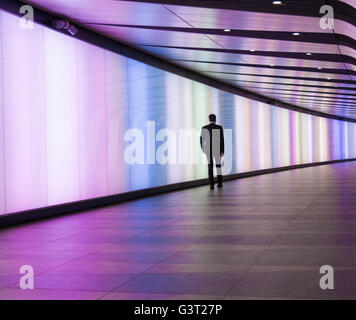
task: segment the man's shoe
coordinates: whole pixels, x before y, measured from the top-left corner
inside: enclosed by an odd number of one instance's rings
[[[214,190],[214,186],[210,186],[210,190]]]
[[[221,185],[217,185],[217,188],[223,188],[223,187],[222,183]]]

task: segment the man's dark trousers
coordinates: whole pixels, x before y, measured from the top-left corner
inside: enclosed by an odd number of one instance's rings
[[[217,170],[217,175],[218,187],[222,187],[222,177],[221,162],[221,158],[224,153],[224,142],[223,127],[214,123],[210,123],[210,124],[203,127],[200,138],[200,143],[201,147],[207,158],[208,164],[209,183],[212,188],[214,187],[214,181],[213,168],[215,163]]]
[[[210,160],[208,163],[208,167],[209,183],[212,188],[214,185],[214,172],[213,174],[214,163],[215,163],[217,170],[217,180],[218,186],[221,186],[222,184],[222,180],[221,161],[221,156],[211,156]]]

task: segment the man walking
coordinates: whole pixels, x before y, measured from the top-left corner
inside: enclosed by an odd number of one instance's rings
[[[224,142],[223,127],[216,124],[216,114],[209,114],[209,124],[203,127],[201,132],[200,141],[201,147],[207,158],[208,162],[208,169],[210,188],[211,190],[214,189],[214,176],[213,171],[214,161],[217,169],[217,176],[218,188],[223,188],[222,181],[221,159],[224,154]]]

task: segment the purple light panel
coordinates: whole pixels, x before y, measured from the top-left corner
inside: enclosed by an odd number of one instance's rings
[[[124,139],[126,131],[134,128],[142,132],[145,142],[148,137],[147,128],[148,121],[154,122],[155,151],[165,144],[170,145],[178,138],[180,129],[198,130],[206,123],[208,114],[214,112],[226,130],[226,140],[231,143],[227,155],[232,159],[230,173],[241,172],[297,164],[356,157],[356,124],[321,118],[282,109],[233,95],[152,67],[58,33],[38,25],[32,30],[21,30],[18,17],[1,12],[0,17],[1,30],[0,55],[1,62],[0,93],[0,214],[9,213],[173,183],[207,177],[207,168],[204,164],[185,163],[150,164],[149,160],[155,158],[145,144],[145,164],[126,164],[124,157],[125,151],[130,143]],[[189,156],[201,157],[199,140],[195,139],[192,145],[186,146]],[[161,129],[168,129],[170,138],[157,134]],[[180,158],[181,154],[171,155]]]

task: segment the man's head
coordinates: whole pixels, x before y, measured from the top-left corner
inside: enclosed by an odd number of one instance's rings
[[[214,114],[210,114],[209,116],[209,120],[210,122],[214,122],[215,124],[216,120],[216,115]]]

